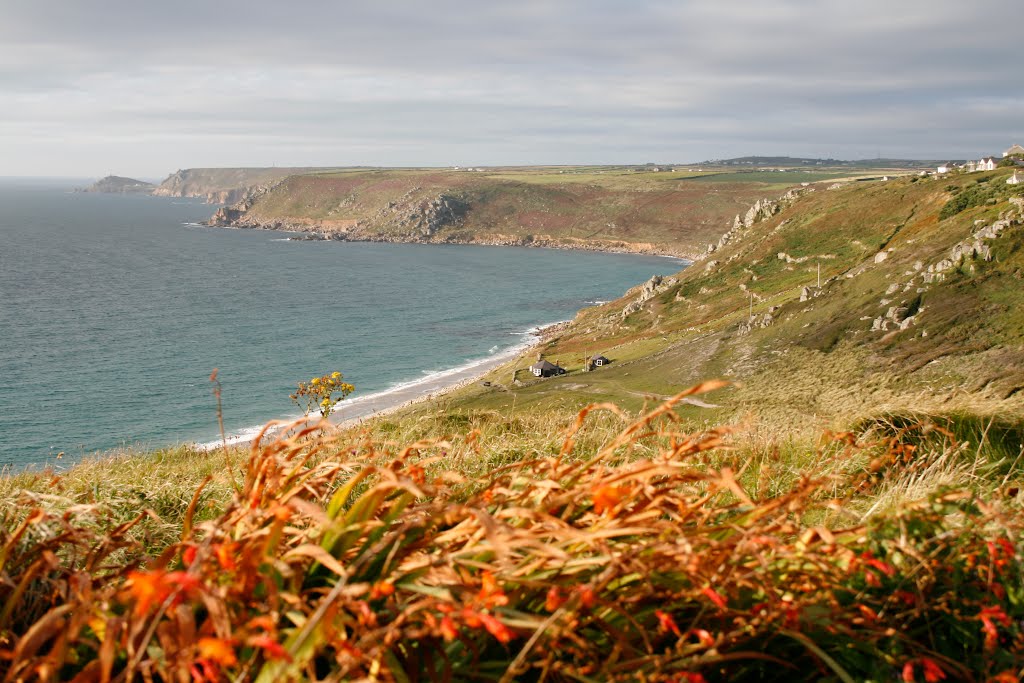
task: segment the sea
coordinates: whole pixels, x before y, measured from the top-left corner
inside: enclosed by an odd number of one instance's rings
[[[181,443],[207,444],[220,438],[211,374],[216,367],[222,390],[223,417],[228,434],[236,439],[255,432],[265,421],[302,414],[289,397],[299,380],[338,370],[357,388],[348,401],[379,399],[465,371],[523,349],[537,327],[570,319],[582,308],[617,297],[653,275],[678,272],[686,262],[662,257],[529,248],[301,241],[281,232],[210,228],[201,224],[218,207],[187,199],[74,192],[89,179],[0,179],[0,473],[49,466],[65,468],[85,456],[126,448],[155,449]]]

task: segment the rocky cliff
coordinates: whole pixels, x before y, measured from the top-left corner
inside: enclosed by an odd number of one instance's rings
[[[243,201],[248,194],[257,188],[274,184],[291,175],[326,170],[309,168],[198,168],[179,170],[172,174],[151,192],[158,196],[200,198],[209,203],[232,204]]]

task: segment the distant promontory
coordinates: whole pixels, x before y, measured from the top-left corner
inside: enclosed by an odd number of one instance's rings
[[[147,194],[152,193],[155,187],[152,183],[147,182],[125,177],[110,175],[99,180],[92,185],[82,190],[83,192],[100,193],[119,193],[123,194],[132,193],[140,193]]]

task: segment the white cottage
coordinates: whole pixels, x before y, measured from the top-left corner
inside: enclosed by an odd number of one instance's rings
[[[947,162],[937,167],[937,173],[942,174],[948,173],[955,169],[951,162]]]
[[[1012,185],[1016,185],[1024,182],[1024,177],[1019,177],[1016,171],[1011,177],[1007,179],[1006,183]]]
[[[1013,155],[1019,155],[1024,156],[1024,147],[1018,144],[1015,144],[1002,153],[1003,158]]]
[[[995,170],[998,164],[994,157],[987,157],[979,161],[977,165],[977,171],[988,171]]]

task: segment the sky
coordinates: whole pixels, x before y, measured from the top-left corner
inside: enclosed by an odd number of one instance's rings
[[[877,158],[961,159],[999,152],[1015,142],[1024,143],[1024,3],[1020,0],[510,0],[334,0],[183,0],[155,3],[138,0],[0,0],[0,176],[164,177],[180,168],[246,166],[402,166],[677,163],[750,155],[779,155],[849,159]]]

